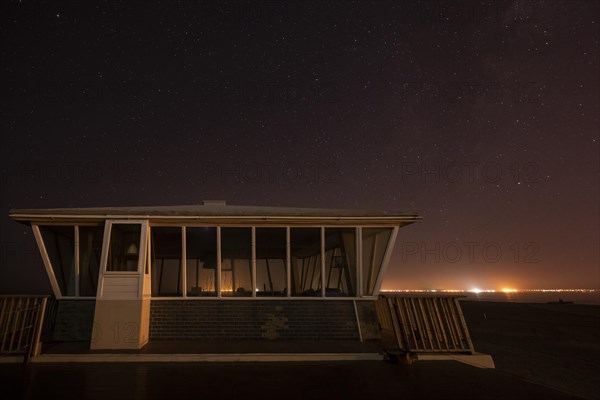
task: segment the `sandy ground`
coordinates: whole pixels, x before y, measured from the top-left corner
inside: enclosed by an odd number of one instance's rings
[[[0,398],[10,400],[26,399],[31,400],[135,400],[206,399],[290,400],[385,399],[501,400],[524,399],[563,400],[578,398],[552,389],[517,379],[490,369],[479,369],[452,361],[438,361],[418,362],[411,365],[400,365],[377,361],[358,362],[237,363],[154,363],[32,364],[26,367],[21,364],[0,365],[0,385],[2,392]]]
[[[569,304],[533,304],[462,301],[461,304],[469,327],[476,351],[492,355],[498,371],[535,383],[589,399],[600,399],[600,306]]]

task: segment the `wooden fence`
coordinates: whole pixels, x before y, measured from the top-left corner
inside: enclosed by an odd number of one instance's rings
[[[463,353],[474,354],[474,349],[462,311],[459,303],[458,296],[396,295],[380,295],[376,306],[378,318],[382,330],[384,341],[391,345],[392,349],[401,353]]]
[[[25,364],[29,362],[30,357],[39,355],[40,351],[40,337],[42,329],[47,300],[49,296],[0,296],[0,356],[5,355],[23,355]]]

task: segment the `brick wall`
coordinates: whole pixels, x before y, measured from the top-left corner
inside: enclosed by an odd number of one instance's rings
[[[376,301],[356,301],[357,313],[359,318],[362,336],[363,340],[377,340],[381,338],[380,329],[375,307]]]
[[[245,339],[299,339],[312,340],[359,339],[353,301],[343,301],[305,300],[299,301],[287,300],[275,301],[250,300],[246,301],[226,300],[156,300],[151,302],[150,340],[171,339],[215,339],[220,338]],[[363,313],[368,315],[368,306],[362,306]]]
[[[95,300],[58,300],[55,306],[56,308],[55,312],[46,314],[45,329],[46,333],[42,339],[45,341],[91,341],[92,328],[95,310]]]

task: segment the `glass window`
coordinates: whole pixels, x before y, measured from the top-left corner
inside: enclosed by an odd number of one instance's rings
[[[104,226],[80,226],[79,229],[79,288],[81,296],[96,296],[99,275],[100,263],[103,242]]]
[[[252,247],[252,233],[251,228],[221,228],[221,296],[239,296],[243,297],[252,296]]]
[[[110,241],[106,271],[137,271],[138,264],[141,230],[141,224],[112,224],[111,229]]]
[[[296,296],[321,297],[321,228],[290,228],[290,235],[291,276],[292,296]]]
[[[362,290],[364,295],[372,295],[382,264],[383,258],[385,254],[392,230],[392,228],[362,228]]]
[[[217,229],[213,227],[186,227],[186,274],[187,296],[216,296],[217,268]]]
[[[152,287],[152,296],[182,296],[182,227],[151,227],[151,265]]]
[[[74,246],[75,240],[74,226],[40,226],[39,228],[51,265],[53,271],[60,289],[62,296],[75,296],[75,273],[74,256],[75,250]]]
[[[256,296],[287,296],[287,279],[286,256],[286,228],[256,228]]]
[[[325,228],[325,280],[326,296],[354,296],[356,284],[356,241],[355,228]]]

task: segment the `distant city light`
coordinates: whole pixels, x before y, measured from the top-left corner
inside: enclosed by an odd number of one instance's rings
[[[381,290],[381,292],[394,293],[433,293],[437,292],[444,293],[463,293],[467,292],[479,294],[482,293],[536,293],[558,293],[562,292],[573,293],[595,293],[600,291],[596,289],[522,289],[504,288],[500,290],[474,288],[472,289],[405,289],[385,290]]]

